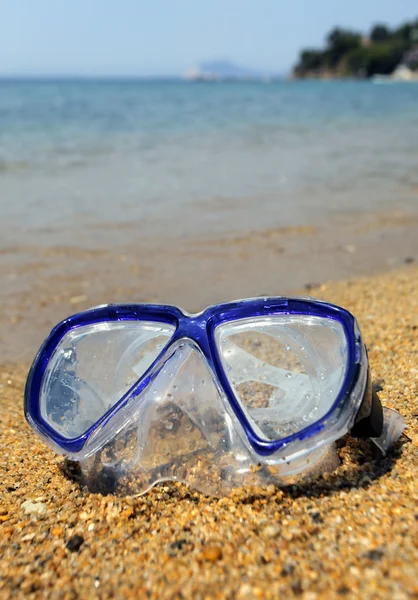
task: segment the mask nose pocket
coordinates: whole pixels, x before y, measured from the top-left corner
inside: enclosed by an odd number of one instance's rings
[[[169,348],[153,379],[141,393],[130,401],[125,413],[117,416],[118,426],[114,425],[115,433],[112,438],[80,463],[85,482],[90,489],[97,491],[110,491],[121,494],[136,495],[144,493],[155,484],[164,481],[180,481],[208,495],[221,496],[238,487],[265,485],[269,483],[282,484],[284,473],[283,464],[277,467],[272,464],[259,465],[260,459],[245,441],[241,426],[219,389],[212,371],[200,349],[191,341],[183,340],[174,347]],[[106,488],[102,490],[101,485],[104,481]],[[93,438],[92,444],[98,446]]]
[[[251,452],[243,442],[238,432],[239,425],[235,417],[227,408],[204,356],[192,342],[184,340],[176,347],[169,350],[163,365],[158,368],[157,374],[153,380],[130,405],[130,414],[124,427],[99,451],[80,463],[87,478],[87,484],[96,489],[96,483],[103,475],[103,470],[113,474],[121,492],[133,495],[144,492],[157,482],[167,480],[182,481],[208,494],[217,495],[225,493],[225,487],[236,487],[243,473],[251,470]]]
[[[145,468],[155,468],[197,452],[203,453],[215,449],[219,443],[227,443],[227,434],[225,420],[225,410],[215,385],[207,368],[197,350],[187,343],[176,350],[166,363],[142,401],[138,416],[138,424],[139,460]]]

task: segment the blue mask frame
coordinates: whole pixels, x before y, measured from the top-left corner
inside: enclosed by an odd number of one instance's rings
[[[74,315],[61,322],[53,329],[36,356],[29,372],[25,392],[25,414],[28,421],[44,436],[50,439],[65,452],[78,453],[96,429],[107,422],[133,398],[139,395],[158,375],[159,370],[155,371],[155,365],[169,347],[185,337],[192,340],[201,350],[224,392],[254,451],[261,456],[268,456],[297,439],[302,440],[312,437],[325,427],[327,420],[333,412],[348,402],[359,377],[362,355],[362,340],[354,317],[347,310],[332,304],[312,299],[278,297],[243,300],[211,306],[199,314],[189,314],[174,306],[153,304],[111,304],[94,308]],[[299,432],[278,440],[268,441],[256,434],[234,393],[223,368],[215,339],[215,328],[221,324],[250,317],[280,315],[314,316],[337,320],[342,326],[346,337],[348,356],[347,371],[340,391],[330,410],[320,419]],[[43,377],[49,361],[62,338],[71,330],[83,326],[106,322],[140,320],[155,321],[172,325],[176,328],[173,336],[150,367],[122,398],[93,425],[77,438],[68,439],[56,432],[41,416],[39,399]],[[359,412],[365,403],[370,403],[368,385]]]

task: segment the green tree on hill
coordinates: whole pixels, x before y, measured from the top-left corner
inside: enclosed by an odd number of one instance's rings
[[[340,28],[334,28],[327,36],[325,49],[307,49],[302,51],[293,73],[298,77],[330,75],[334,76],[369,77],[379,74],[391,74],[400,63],[406,62],[410,68],[414,68],[415,60],[415,52],[418,48],[418,19],[414,22],[406,23],[392,31],[385,25],[380,23],[373,26],[368,37],[363,36],[357,32]],[[413,56],[412,60],[407,60],[407,56]]]
[[[338,28],[334,28],[327,37],[327,47],[324,53],[323,53],[328,67],[336,67],[347,53],[357,48],[361,45],[361,35],[355,32]]]
[[[376,24],[372,29],[370,35],[370,40],[377,43],[387,41],[390,37],[390,32],[388,28],[383,24]]]
[[[314,71],[320,68],[322,64],[323,60],[323,53],[314,49],[306,49],[301,54],[301,60],[305,66],[305,68],[309,70]]]
[[[395,43],[381,43],[368,47],[361,47],[352,52],[347,56],[346,67],[346,74],[360,77],[371,77],[378,74],[387,75],[391,74],[402,61],[405,51],[405,45],[401,42]]]

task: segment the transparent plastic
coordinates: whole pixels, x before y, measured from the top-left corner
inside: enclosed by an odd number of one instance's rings
[[[385,455],[390,447],[399,440],[406,425],[403,417],[396,411],[387,407],[383,407],[384,421],[382,435],[378,438],[371,438],[372,440],[381,451]]]
[[[42,348],[28,381],[26,415],[30,424],[54,450],[79,463],[84,483],[92,490],[134,495],[143,493],[160,481],[181,481],[209,495],[221,496],[240,486],[281,485],[305,480],[335,468],[339,462],[334,442],[351,430],[365,393],[368,374],[367,354],[355,321],[351,321],[352,333],[336,318],[297,312],[221,320],[211,331],[205,313],[192,316],[176,312],[172,321],[176,326],[153,320],[126,320],[126,314],[135,314],[135,308],[119,306],[116,320],[87,323],[83,320],[64,332],[56,347],[53,335],[49,355]],[[400,435],[404,426],[402,416],[386,409],[384,413],[385,427],[379,439],[373,440],[384,452]],[[349,386],[344,379],[354,365],[356,373]],[[34,381],[42,364],[47,366],[38,376],[37,388]]]
[[[131,321],[92,324],[76,328],[67,333],[60,342],[47,366],[43,379],[40,398],[40,406],[41,414],[45,421],[66,438],[70,439],[81,435],[102,417],[136,382],[155,360],[174,332],[174,326],[163,323]]]
[[[184,482],[206,494],[217,496],[227,494],[235,487],[273,484],[280,485],[288,481],[290,476],[303,472],[304,478],[335,467],[338,461],[335,448],[328,446],[312,450],[289,465],[284,457],[262,461],[252,450],[235,416],[223,395],[202,353],[193,342],[184,341],[169,349],[170,356],[166,359],[155,380],[140,395],[123,416],[123,426],[109,438],[105,431],[109,423],[92,436],[84,453],[88,455],[80,461],[84,482],[92,490],[109,491],[133,495],[144,493],[156,483],[167,480]]]
[[[298,315],[279,315],[233,321],[219,326],[216,331],[216,339],[225,372],[240,403],[258,434],[267,440],[276,440],[298,432],[323,417],[331,408],[341,390],[347,368],[348,354],[346,337],[342,325],[337,321],[316,316]]]

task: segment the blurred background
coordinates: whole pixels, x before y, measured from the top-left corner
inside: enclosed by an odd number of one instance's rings
[[[190,310],[199,310],[209,303],[240,297],[313,290],[326,280],[359,276],[396,267],[418,259],[418,11],[415,0],[353,0],[349,3],[260,0],[148,2],[138,0],[108,1],[23,0],[18,3],[0,3],[0,279],[0,351],[2,360],[28,359],[56,320],[95,304],[113,301],[152,301],[178,303]]]

